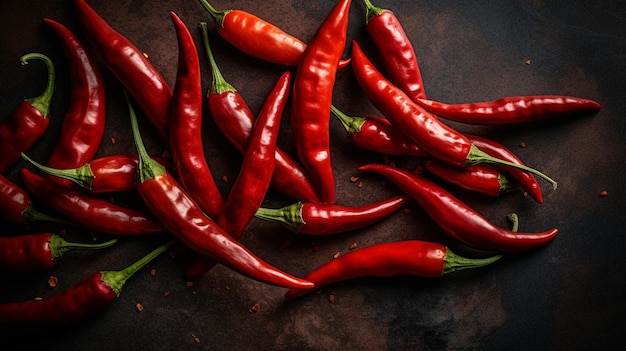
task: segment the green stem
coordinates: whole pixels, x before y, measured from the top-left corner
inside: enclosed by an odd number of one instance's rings
[[[131,122],[131,126],[135,143],[139,158],[137,171],[138,173],[139,183],[143,183],[146,181],[166,174],[166,167],[150,157],[142,140],[136,115],[132,103],[131,99],[126,91],[124,92],[127,103]]]
[[[511,220],[512,226],[512,227],[511,231],[516,232],[518,231],[519,225],[519,218],[517,214],[515,213],[510,213],[507,217],[510,222]]]
[[[227,10],[219,11],[214,8],[208,1],[204,0],[199,0],[200,2],[203,6],[209,13],[213,19],[217,26],[223,27],[223,24],[224,18],[228,13],[232,11],[233,10]]]
[[[500,185],[501,193],[506,193],[518,188],[519,188],[519,184],[514,181],[513,181],[508,177],[502,173],[498,176],[498,181]]]
[[[28,221],[37,221],[57,223],[75,226],[76,224],[61,218],[60,218],[43,213],[39,211],[34,207],[32,203],[29,203],[28,207],[21,213],[23,220]]]
[[[305,223],[302,217],[302,202],[298,202],[281,208],[275,209],[259,208],[254,217],[270,221],[279,222],[283,224],[291,230],[297,233],[302,225],[306,224]]]
[[[161,254],[166,251],[177,243],[177,240],[172,240],[158,247],[145,256],[129,266],[119,271],[102,271],[102,281],[106,283],[119,296],[123,286],[129,278],[146,265]]]
[[[350,116],[344,113],[332,104],[331,106],[331,110],[334,115],[339,119],[347,133],[351,136],[359,132],[366,120],[364,117],[356,117]]]
[[[53,95],[55,80],[55,70],[54,65],[50,58],[45,55],[38,53],[30,53],[22,56],[20,60],[22,65],[28,64],[28,61],[32,59],[39,59],[45,62],[48,72],[48,80],[46,88],[42,94],[36,97],[26,99],[32,106],[43,114],[44,118],[48,118],[50,103]]]
[[[208,30],[206,22],[201,22],[200,26],[202,30],[202,34],[204,46],[210,63],[212,74],[212,83],[211,87],[209,91],[209,95],[214,94],[219,94],[230,91],[230,92],[234,92],[237,90],[225,80],[217,64],[211,49],[210,46],[208,34]]]
[[[39,170],[48,174],[61,178],[69,180],[82,187],[86,189],[91,190],[93,181],[95,177],[93,173],[89,163],[87,163],[80,167],[72,169],[57,169],[46,166],[39,163],[30,158],[26,154],[22,153],[22,158],[27,161]]]
[[[543,173],[539,171],[529,167],[522,165],[517,164],[494,157],[484,152],[479,149],[474,145],[472,145],[469,153],[466,159],[466,165],[473,165],[477,164],[484,163],[507,166],[519,169],[531,173],[540,177],[552,184],[553,189],[557,190],[557,182],[552,179]]]
[[[384,12],[389,10],[373,6],[370,0],[363,0],[363,2],[366,7],[366,23],[370,21],[371,19]]]
[[[70,242],[67,241],[57,234],[53,234],[49,240],[50,248],[53,259],[61,258],[66,253],[73,250],[82,249],[102,249],[107,248],[113,245],[118,242],[118,239],[113,239],[102,243],[94,244],[89,244]]]

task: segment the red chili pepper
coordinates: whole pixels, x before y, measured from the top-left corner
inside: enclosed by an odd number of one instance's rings
[[[414,48],[401,23],[392,11],[373,6],[370,0],[362,0],[367,9],[366,18],[366,29],[370,37],[377,48],[387,73],[391,81],[402,90],[414,101],[426,98],[420,70],[417,57]]]
[[[245,152],[253,125],[256,118],[239,92],[224,79],[217,65],[209,44],[207,25],[203,21],[200,25],[202,29],[204,44],[212,71],[212,85],[207,94],[208,106],[212,117],[218,127],[226,137],[241,153]],[[298,200],[313,202],[322,202],[313,187],[308,174],[299,163],[281,148],[277,148],[275,156],[276,163],[271,185],[272,189]],[[280,99],[287,99],[289,95],[285,93]]]
[[[165,230],[162,224],[145,212],[120,206],[96,196],[73,188],[69,186],[51,181],[34,173],[24,167],[21,172],[22,179],[27,188],[33,196],[49,207],[82,227],[98,232],[113,235],[144,235],[160,233]]]
[[[13,111],[10,115],[3,119],[0,125],[0,174],[2,174],[19,161],[21,152],[27,152],[41,137],[48,128],[50,121],[48,117],[49,107],[54,91],[55,73],[54,64],[47,56],[37,53],[33,53],[22,56],[21,61],[22,65],[26,65],[32,59],[38,59],[44,61],[47,66],[48,74],[48,80],[46,88],[42,94],[36,97],[27,99],[20,103]]]
[[[77,19],[84,35],[101,57],[107,67],[136,99],[138,104],[159,135],[165,143],[169,146],[169,124],[170,102],[172,95],[172,91],[167,82],[156,68],[130,40],[120,33],[116,31],[83,0],[73,0],[74,7],[77,12]]]
[[[275,166],[276,144],[278,137],[282,115],[287,100],[283,97],[289,93],[291,73],[285,71],[266,100],[253,128],[240,171],[227,199],[222,212],[216,217],[215,222],[235,239],[239,239],[261,205],[269,188]],[[187,268],[185,274],[186,280],[194,280],[214,266],[215,262],[198,255]]]
[[[517,188],[516,184],[509,180],[507,176],[495,168],[483,165],[477,165],[461,168],[453,167],[437,161],[430,160],[425,163],[426,169],[433,174],[449,183],[464,189],[480,193],[487,196],[496,197]]]
[[[497,226],[437,184],[421,176],[404,170],[381,164],[371,164],[358,167],[362,171],[369,171],[383,176],[394,183],[406,194],[419,203],[429,216],[446,232],[461,242],[476,249],[500,251],[504,252],[530,250],[545,245],[557,235],[559,229],[555,228],[539,233],[518,233]]]
[[[260,208],[256,213],[257,218],[281,223],[296,233],[314,235],[329,235],[341,233],[365,227],[385,219],[398,210],[410,200],[409,196],[401,195],[362,206],[356,207],[349,207],[330,204],[319,204],[298,202],[278,209]]]
[[[352,65],[358,82],[372,102],[392,124],[434,157],[452,166],[461,167],[483,163],[494,164],[520,169],[537,175],[550,182],[556,190],[557,183],[545,174],[526,166],[517,164],[491,156],[474,145],[469,138],[442,122],[436,117],[411,100],[408,96],[384,77],[369,60],[357,43],[353,40],[352,55],[353,61]]]
[[[297,68],[292,94],[292,113],[290,119],[290,123],[297,152],[306,170],[311,174],[313,185],[324,201],[331,204],[335,202],[335,191],[334,176],[331,161],[330,147],[329,120],[333,89],[336,78],[337,66],[345,47],[347,36],[347,30],[351,0],[339,0],[327,17],[322,23],[309,43]]]
[[[601,107],[597,101],[572,96],[550,95],[532,95],[530,96],[510,96],[490,101],[472,103],[448,104],[432,100],[418,99],[417,103],[430,112],[447,119],[462,123],[493,126],[525,123],[562,117],[597,112]]]
[[[241,10],[227,10],[217,11],[207,0],[199,0],[210,15],[217,26],[217,30],[221,37],[244,53],[271,63],[294,67],[298,65],[307,45],[299,39],[291,35],[274,25],[248,12]],[[339,63],[342,67],[347,66],[351,60],[347,59]]]
[[[178,179],[185,190],[198,204],[206,214],[213,218],[221,212],[224,205],[224,200],[216,184],[210,168],[205,157],[202,135],[202,108],[204,95],[202,90],[200,66],[198,54],[192,35],[177,15],[170,13],[177,37],[179,53],[176,80],[171,103],[170,126],[170,147]]]
[[[71,97],[70,104],[63,121],[60,136],[49,157],[47,165],[51,167],[62,168],[72,168],[77,167],[92,159],[98,150],[104,133],[106,116],[106,93],[104,79],[98,66],[79,39],[66,27],[60,23],[44,17],[43,21],[59,36],[70,71]]]
[[[39,233],[35,234],[28,234],[9,237],[0,237],[0,273],[31,273],[44,271],[54,268],[57,263],[67,252],[79,249],[102,249],[110,247],[116,243],[119,239],[113,239],[102,243],[92,244],[87,244],[67,241],[59,235],[54,233]]]
[[[306,278],[315,283],[315,289],[290,289],[286,294],[286,298],[291,299],[295,298],[335,283],[363,277],[385,277],[410,276],[428,278],[439,278],[445,275],[459,270],[483,267],[496,261],[503,256],[499,255],[485,258],[468,258],[457,255],[444,245],[437,243],[418,240],[408,240],[404,241],[376,244],[349,252],[338,257],[319,267],[308,274]]]
[[[75,184],[82,189],[93,194],[103,194],[117,192],[122,192],[135,190],[135,178],[138,159],[137,155],[113,155],[100,157],[92,160],[79,167],[71,169],[59,169],[48,167],[37,162],[26,155],[22,154],[23,158],[37,169],[50,175],[68,180]],[[162,164],[170,170],[173,170],[171,163],[166,159],[154,157],[158,162]]]
[[[171,241],[160,246],[136,262],[119,271],[103,271],[90,275],[75,285],[61,292],[51,296],[39,299],[34,299],[11,303],[0,304],[0,328],[4,331],[12,331],[21,332],[30,331],[56,330],[68,327],[89,319],[102,311],[116,300],[128,279],[158,256],[174,245],[177,241]]]
[[[149,156],[141,139],[138,123],[129,97],[127,96],[133,133],[139,157],[137,189],[144,202],[155,216],[160,220],[169,231],[191,250],[209,259],[213,259],[224,265],[253,279],[270,284],[291,288],[301,288],[312,287],[311,283],[288,274],[274,267],[255,255],[233,238],[206,215],[197,204],[184,190],[175,178],[161,165]]]
[[[32,203],[31,198],[27,192],[19,186],[0,174],[0,220],[13,225],[22,225],[31,221],[44,221],[62,223],[68,224],[69,222],[53,216],[45,214],[37,210]]]
[[[367,150],[389,155],[397,155],[421,157],[426,157],[430,155],[404,134],[392,125],[386,118],[374,117],[364,117],[350,116],[344,113],[335,106],[331,106],[331,110],[336,117],[340,120],[349,137],[357,147]]]

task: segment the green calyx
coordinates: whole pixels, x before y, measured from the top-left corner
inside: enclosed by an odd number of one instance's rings
[[[166,167],[150,157],[142,140],[136,115],[130,98],[127,92],[125,90],[124,92],[128,106],[133,135],[139,158],[137,171],[138,173],[138,179],[139,183],[143,183],[146,181],[166,174]]]
[[[118,242],[118,239],[113,239],[102,243],[92,244],[88,244],[69,242],[64,239],[60,236],[54,233],[49,240],[50,248],[53,260],[63,257],[66,253],[73,250],[82,249],[102,249],[107,248],[113,245]]]
[[[26,99],[32,106],[43,114],[44,118],[48,118],[50,103],[53,95],[55,80],[55,68],[53,63],[50,58],[45,55],[38,53],[30,53],[22,56],[20,60],[22,65],[27,65],[29,60],[34,59],[39,59],[45,62],[48,72],[48,80],[46,88],[42,94],[36,97]]]
[[[506,193],[518,188],[519,188],[519,185],[504,174],[500,173],[498,177],[498,181],[500,185],[500,193]]]
[[[484,163],[505,166],[519,169],[528,172],[541,178],[547,181],[552,184],[554,190],[558,189],[557,188],[557,182],[552,179],[543,173],[535,169],[522,165],[517,164],[494,157],[484,152],[474,145],[472,144],[469,152],[466,158],[466,165],[474,165]]]
[[[259,208],[256,213],[255,217],[266,220],[281,223],[291,230],[297,233],[299,230],[305,223],[302,217],[302,202],[299,202],[277,209]]]
[[[87,163],[80,167],[72,169],[57,169],[46,166],[39,163],[30,158],[26,154],[22,153],[22,158],[31,164],[39,170],[48,174],[61,178],[69,180],[82,187],[88,190],[92,190],[92,184],[95,177],[89,163]]]
[[[224,18],[228,13],[232,11],[233,10],[227,10],[219,11],[214,8],[208,1],[204,0],[199,0],[200,2],[207,11],[211,16],[216,24],[217,25],[223,28],[223,24]]]
[[[331,112],[339,119],[349,136],[352,136],[360,131],[362,127],[366,120],[365,118],[361,117],[356,117],[350,116],[344,113],[332,104],[331,106]]]
[[[169,249],[177,243],[177,240],[172,240],[158,247],[145,256],[129,266],[119,271],[101,271],[102,281],[106,283],[119,297],[123,286],[130,277],[161,254]]]
[[[30,201],[27,207],[21,214],[22,219],[27,222],[33,221],[37,221],[57,223],[69,225],[76,225],[71,222],[64,219],[53,216],[43,213],[37,210]]]
[[[370,21],[373,18],[379,15],[384,12],[389,11],[389,10],[373,6],[370,0],[363,0],[363,2],[366,7],[366,23]]]
[[[210,95],[215,94],[219,94],[230,91],[235,93],[236,89],[226,81],[220,71],[210,47],[207,24],[205,22],[201,22],[200,25],[202,32],[203,41],[206,52],[210,63],[212,74],[212,84],[208,94]]]

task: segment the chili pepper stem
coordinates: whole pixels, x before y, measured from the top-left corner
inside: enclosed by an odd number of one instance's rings
[[[37,221],[57,223],[75,226],[76,224],[61,218],[46,214],[39,211],[33,207],[32,202],[22,213],[22,217],[27,221]]]
[[[519,225],[519,219],[517,214],[516,213],[512,213],[507,216],[508,220],[512,222],[512,227],[511,231],[516,232],[518,231]]]
[[[55,70],[54,65],[50,58],[45,55],[38,53],[30,53],[21,57],[20,61],[22,65],[27,65],[29,60],[34,59],[39,59],[45,62],[48,72],[48,80],[47,85],[44,91],[41,95],[32,98],[26,99],[31,105],[43,114],[44,118],[48,117],[50,103],[53,95],[55,80]]]
[[[54,259],[62,257],[66,253],[73,250],[80,249],[102,249],[107,248],[113,245],[118,242],[118,239],[112,239],[108,241],[102,243],[94,244],[86,244],[82,243],[68,242],[60,236],[55,234],[50,237],[49,241],[52,257]]]
[[[208,94],[219,94],[223,93],[227,91],[237,91],[234,87],[226,81],[220,71],[210,47],[209,39],[208,34],[208,30],[206,22],[201,22],[200,27],[202,31],[203,42],[209,61],[211,67],[212,77],[212,84]]]
[[[22,158],[27,161],[39,170],[45,173],[61,178],[69,180],[86,189],[91,190],[92,188],[92,183],[95,176],[92,171],[89,162],[80,167],[72,169],[57,169],[43,165],[35,161],[26,155],[27,154],[22,153]]]
[[[279,222],[283,224],[293,231],[297,233],[300,227],[305,224],[305,223],[302,217],[302,202],[298,202],[281,208],[276,209],[260,208],[256,211],[255,217],[266,220],[271,221]]]
[[[349,135],[357,133],[361,130],[362,125],[365,123],[366,119],[362,117],[353,117],[346,114],[333,105],[331,105],[331,111],[340,121]]]
[[[466,159],[466,165],[473,165],[483,163],[493,164],[506,166],[516,168],[533,174],[538,176],[552,184],[554,190],[558,189],[557,188],[557,182],[552,179],[543,173],[535,169],[522,165],[516,164],[491,156],[484,152],[479,149],[479,148],[472,144],[470,151]]]
[[[388,11],[388,10],[374,6],[371,2],[370,0],[363,0],[363,2],[366,7],[366,24],[371,19],[375,17],[383,12]]]
[[[515,182],[505,175],[501,173],[498,177],[498,181],[500,184],[500,188],[502,193],[506,193],[511,191],[519,187],[519,185]]]
[[[102,271],[101,273],[103,282],[105,282],[119,297],[123,286],[128,279],[147,264],[155,258],[166,251],[177,243],[177,240],[172,240],[158,247],[139,260],[127,267],[119,271]]]
[[[200,2],[210,15],[218,26],[223,27],[223,23],[225,15],[232,10],[225,10],[219,11],[214,8],[208,1],[204,0],[199,0]]]

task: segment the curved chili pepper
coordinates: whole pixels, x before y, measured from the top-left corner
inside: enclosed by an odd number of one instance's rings
[[[438,161],[430,160],[425,163],[426,169],[433,174],[449,183],[464,189],[480,193],[487,196],[496,197],[508,192],[516,188],[516,184],[509,180],[507,176],[495,168],[483,165],[475,165],[462,168],[453,167]]]
[[[229,141],[243,154],[247,146],[251,131],[256,118],[239,92],[223,78],[210,47],[208,36],[208,31],[206,23],[202,22],[200,26],[202,30],[204,44],[212,71],[212,85],[207,94],[208,106],[212,117],[218,127]],[[275,156],[276,163],[271,185],[272,189],[298,200],[314,202],[322,202],[313,187],[308,174],[299,163],[281,148],[277,148]],[[289,93],[285,93],[280,99],[287,99]]]
[[[215,219],[216,224],[222,228],[235,239],[239,239],[261,205],[269,188],[275,166],[276,144],[278,137],[282,115],[287,100],[283,97],[289,92],[291,72],[284,72],[265,102],[253,128],[243,162],[236,180],[232,188],[222,211]],[[184,277],[189,280],[194,280],[214,266],[215,262],[198,255],[187,268]]]
[[[96,196],[65,185],[53,182],[32,172],[24,167],[21,171],[22,180],[31,194],[43,203],[80,226],[98,232],[113,235],[144,235],[160,233],[165,230],[162,224],[145,212],[120,206]]]
[[[386,118],[374,117],[364,117],[350,116],[344,113],[333,105],[330,110],[340,121],[353,143],[358,147],[367,150],[389,155],[397,155],[421,157],[430,156],[430,154],[418,146],[409,138],[392,125]]]
[[[248,12],[241,10],[216,10],[207,0],[199,0],[217,26],[217,31],[221,37],[241,51],[252,56],[271,63],[293,67],[297,66],[304,52],[307,45],[299,39],[291,35],[274,25]],[[340,61],[340,67],[348,66],[350,59]]]
[[[403,92],[386,79],[375,67],[360,48],[357,42],[353,40],[352,53],[353,62],[352,66],[358,82],[374,105],[394,125],[411,139],[434,157],[452,166],[461,167],[483,163],[494,164],[520,169],[539,176],[552,184],[555,190],[558,184],[551,178],[535,169],[491,156],[474,145],[469,138],[442,122],[434,115],[430,113],[414,102]]]
[[[124,86],[135,99],[143,112],[164,142],[169,146],[169,124],[170,102],[172,95],[172,91],[167,82],[161,74],[136,46],[126,37],[112,28],[101,16],[83,0],[74,0],[73,4],[77,13],[76,17],[84,35],[101,57],[105,65]]]
[[[92,244],[86,244],[67,241],[59,235],[54,233],[39,233],[35,234],[28,234],[9,237],[0,237],[0,273],[31,273],[44,271],[54,268],[56,264],[67,252],[79,249],[102,249],[110,247],[116,243],[119,239],[113,239],[102,243]]]
[[[534,249],[546,244],[554,238],[558,232],[557,228],[538,233],[526,233],[514,232],[497,226],[437,184],[421,176],[404,170],[381,164],[370,164],[359,167],[359,171],[369,171],[383,176],[394,183],[406,194],[419,203],[429,216],[446,232],[461,242],[476,249],[501,251],[502,252],[520,251]]]
[[[21,152],[27,152],[41,137],[48,128],[50,121],[48,117],[49,107],[54,91],[55,73],[54,63],[45,55],[37,53],[30,53],[21,57],[21,64],[26,65],[31,59],[38,59],[44,61],[47,67],[48,73],[48,81],[44,92],[39,96],[27,99],[21,102],[13,111],[10,115],[3,119],[0,125],[0,174],[4,173],[20,159]]]
[[[339,0],[332,10],[320,26],[312,39],[309,43],[297,68],[292,94],[292,113],[290,119],[290,123],[297,152],[304,167],[311,175],[311,179],[316,190],[324,201],[331,204],[335,202],[335,191],[334,176],[331,161],[329,127],[331,103],[338,63],[344,50],[347,38],[347,30],[351,0]]]
[[[213,218],[221,212],[224,205],[224,200],[216,184],[210,168],[205,157],[202,136],[202,114],[203,96],[199,58],[192,35],[177,15],[169,13],[174,25],[178,43],[178,65],[174,90],[171,103],[170,126],[170,148],[178,179],[185,190],[198,204],[206,214]]]
[[[409,196],[401,195],[358,207],[349,207],[330,204],[319,204],[298,202],[278,209],[260,208],[256,213],[257,218],[281,223],[294,232],[299,234],[320,235],[329,235],[341,233],[365,227],[382,220],[388,217],[398,210],[410,200]]]
[[[291,288],[299,288],[312,287],[311,283],[288,274],[272,266],[254,254],[233,238],[206,215],[197,204],[184,190],[175,178],[161,165],[149,156],[141,139],[138,124],[130,98],[127,96],[132,128],[139,157],[137,177],[137,189],[144,202],[155,216],[159,219],[170,232],[191,250],[207,258],[215,260],[228,267],[253,279],[270,284]]]
[[[377,48],[385,68],[390,80],[407,94],[413,101],[426,98],[420,69],[414,48],[401,23],[392,11],[373,6],[370,0],[363,0],[367,10],[366,15],[366,30]]]
[[[442,244],[418,240],[408,240],[404,241],[374,244],[370,246],[351,251],[332,260],[307,274],[306,279],[315,283],[315,289],[290,289],[284,297],[291,299],[298,297],[332,284],[353,279],[367,277],[385,277],[408,276],[427,278],[439,278],[445,275],[459,270],[483,267],[501,259],[501,255],[484,258],[468,258],[458,255]]]
[[[0,219],[5,222],[14,225],[22,225],[31,221],[41,221],[54,222],[68,224],[69,222],[60,218],[45,214],[36,209],[32,203],[31,198],[27,192],[19,186],[0,174]]]
[[[103,271],[95,273],[85,278],[75,285],[57,294],[44,298],[4,304],[0,304],[0,329],[6,331],[25,332],[62,329],[89,319],[102,311],[113,303],[121,293],[123,287],[132,276],[158,256],[173,246],[177,241],[171,241],[160,246],[136,262],[119,271]]]
[[[71,97],[69,107],[63,119],[60,136],[51,153],[47,162],[47,166],[59,168],[72,168],[77,167],[92,159],[98,150],[104,134],[106,114],[106,93],[104,79],[98,66],[79,39],[66,27],[60,23],[44,17],[43,21],[59,36],[70,71]]]
[[[550,95],[532,95],[530,96],[508,96],[496,100],[472,103],[448,104],[432,100],[420,99],[414,100],[425,109],[439,117],[458,122],[470,124],[492,126],[525,123],[562,117],[572,115],[577,115],[597,112],[601,107],[597,101],[572,96]]]
[[[37,162],[26,155],[22,154],[23,158],[39,170],[50,175],[68,180],[75,184],[82,189],[94,194],[102,194],[116,192],[122,192],[135,190],[135,178],[138,159],[137,155],[113,155],[100,157],[92,160],[79,167],[71,169],[59,169],[48,167]],[[173,170],[171,163],[166,159],[155,157],[155,160],[162,164],[170,170]]]

